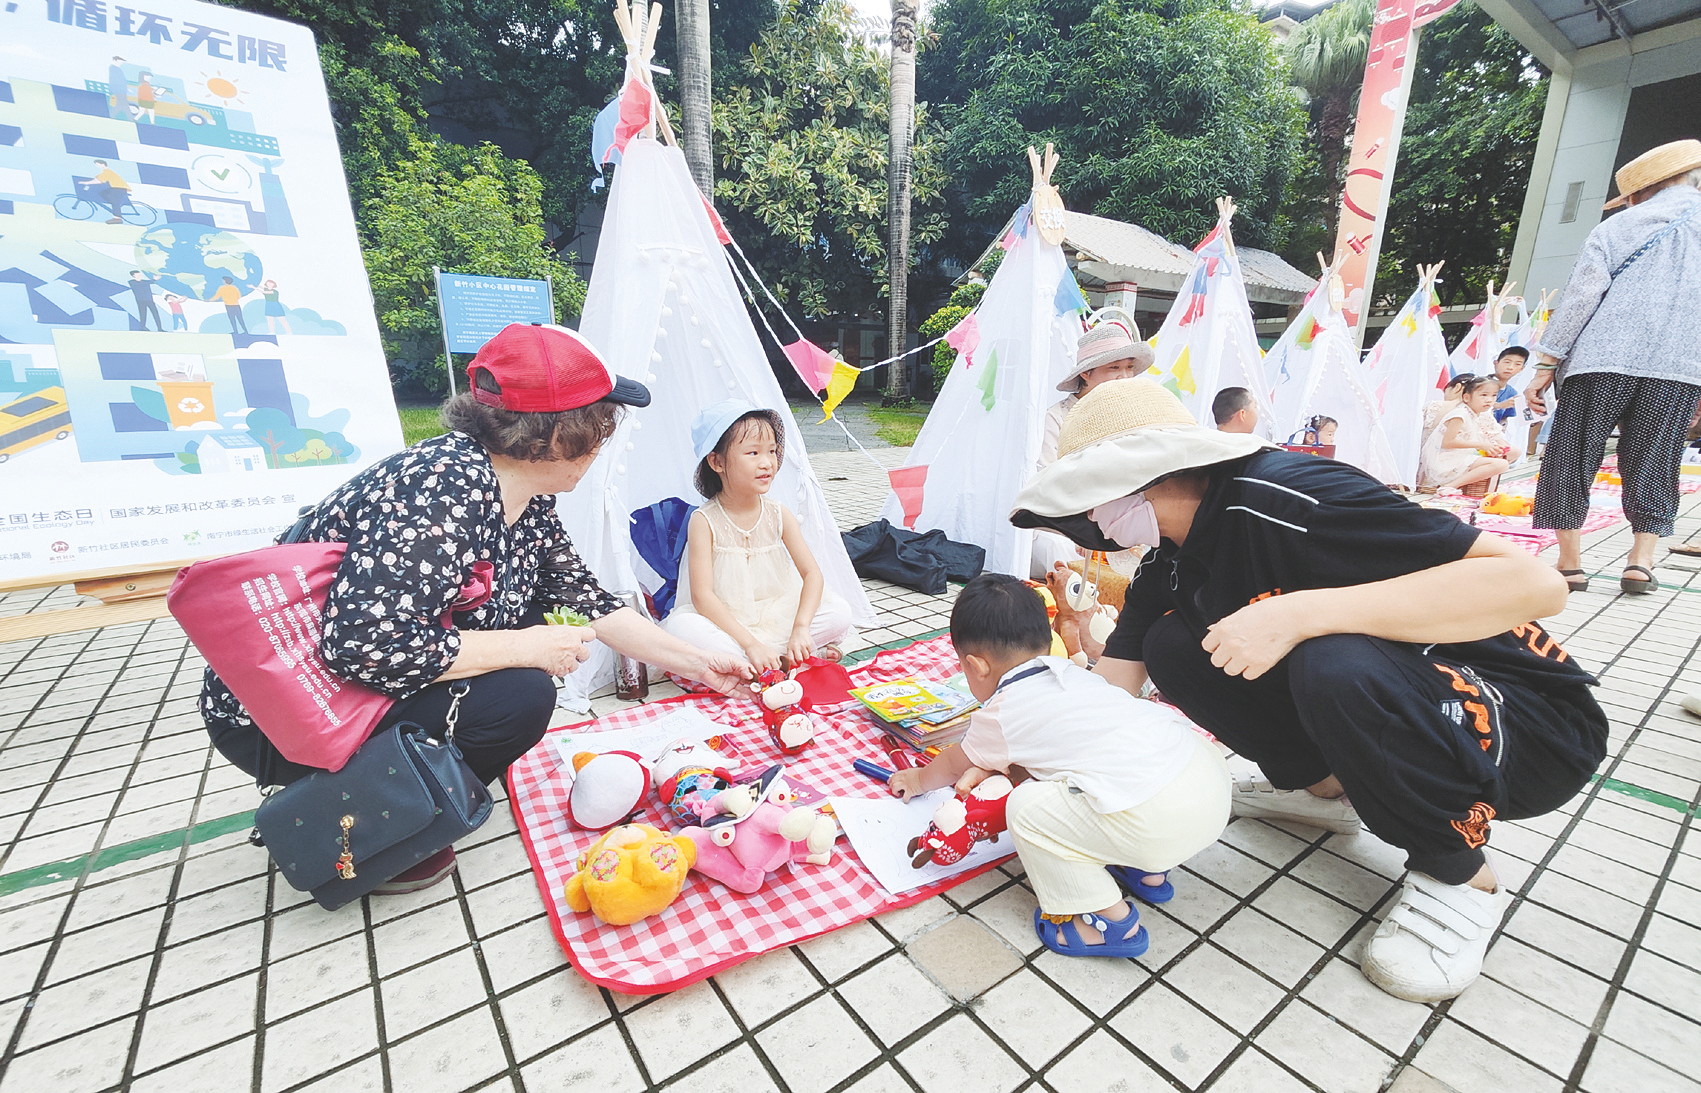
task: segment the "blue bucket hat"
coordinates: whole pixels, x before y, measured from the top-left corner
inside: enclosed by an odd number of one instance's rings
[[[695,457],[700,462],[716,449],[722,436],[743,416],[750,413],[758,412],[761,408],[741,399],[727,399],[709,406],[699,412],[692,424],[691,435]]]

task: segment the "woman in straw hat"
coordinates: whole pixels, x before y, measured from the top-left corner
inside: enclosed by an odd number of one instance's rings
[[[1589,493],[1613,428],[1621,429],[1617,452],[1623,485],[1622,506],[1634,534],[1620,586],[1625,593],[1646,594],[1660,587],[1651,572],[1658,539],[1674,532],[1681,453],[1701,387],[1701,142],[1691,138],[1662,145],[1625,164],[1614,175],[1620,194],[1608,207],[1631,206],[1595,227],[1584,242],[1560,302],[1537,345],[1535,371],[1525,393],[1532,410],[1545,414],[1548,385],[1557,384],[1561,393],[1544,453],[1533,511],[1533,526],[1558,532],[1558,568],[1574,592],[1589,587],[1580,554],[1580,530],[1589,510]]]
[[[1096,670],[1136,693],[1150,677],[1163,696],[1261,770],[1236,778],[1234,811],[1354,833],[1362,823],[1407,854],[1408,874],[1398,903],[1366,948],[1365,975],[1395,996],[1426,1002],[1455,996],[1474,980],[1508,900],[1482,855],[1489,819],[1537,816],[1560,806],[1582,787],[1606,752],[1607,720],[1588,689],[1594,682],[1532,619],[1561,610],[1566,592],[1559,576],[1516,547],[1442,512],[1419,508],[1351,466],[1196,425],[1174,395],[1144,378],[1106,386],[1084,397],[1065,422],[1057,459],[1018,494],[1011,520],[1019,526],[1053,528],[1090,549],[1154,548],[1128,587],[1124,610]]]
[[[1043,469],[1056,459],[1060,432],[1067,414],[1085,394],[1107,382],[1139,376],[1150,367],[1154,359],[1153,348],[1139,338],[1137,325],[1131,332],[1119,319],[1107,319],[1082,334],[1078,341],[1076,362],[1073,371],[1057,384],[1057,390],[1067,392],[1067,397],[1052,405],[1046,412],[1041,450],[1036,469]],[[1079,557],[1079,552],[1062,536],[1039,531],[1034,537],[1030,577],[1045,580],[1051,570]]]

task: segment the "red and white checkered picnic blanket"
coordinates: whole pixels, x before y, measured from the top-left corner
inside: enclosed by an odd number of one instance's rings
[[[556,933],[571,963],[590,981],[625,993],[646,994],[675,990],[765,952],[805,940],[883,912],[922,901],[998,863],[893,897],[875,882],[844,838],[835,843],[833,861],[826,866],[800,865],[775,872],[761,891],[746,896],[693,872],[680,895],[663,913],[629,926],[613,927],[566,907],[563,888],[579,854],[602,834],[571,828],[565,816],[566,778],[552,733],[510,769],[510,797],[517,822]],[[740,770],[785,760],[789,775],[827,796],[878,796],[886,791],[851,766],[856,756],[887,764],[872,718],[854,701],[815,714],[819,725],[815,744],[799,756],[784,760],[773,745],[753,700],[690,695],[650,703],[599,719],[593,728],[624,728],[651,722],[688,703],[728,729],[721,749]],[[941,680],[957,671],[949,639],[942,636],[881,654],[850,673],[857,687],[900,677]],[[636,819],[667,831],[676,827],[652,793]]]

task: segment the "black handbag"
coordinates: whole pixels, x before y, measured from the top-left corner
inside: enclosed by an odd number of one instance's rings
[[[284,879],[295,889],[309,892],[322,907],[332,911],[362,896],[473,831],[487,819],[494,804],[489,791],[467,765],[453,739],[460,701],[469,688],[463,682],[451,688],[452,699],[440,741],[420,726],[403,721],[367,739],[339,771],[317,771],[270,794],[256,810],[255,826]]]

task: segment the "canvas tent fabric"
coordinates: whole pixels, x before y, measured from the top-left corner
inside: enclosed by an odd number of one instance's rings
[[[1400,473],[1382,425],[1381,416],[1351,334],[1327,277],[1267,356],[1267,362],[1274,372],[1274,439],[1283,443],[1298,434],[1312,417],[1321,415],[1335,419],[1338,424],[1335,442],[1335,458],[1365,471],[1384,483],[1397,483]]]
[[[926,468],[915,531],[942,530],[950,540],[974,544],[986,550],[985,569],[1026,578],[1030,571],[1033,531],[1013,527],[1008,519],[1015,494],[1033,472],[1039,456],[1045,411],[1066,396],[1054,388],[1073,368],[1077,340],[1082,330],[1073,278],[1059,246],[1045,242],[1025,214],[1016,217],[1009,248],[972,317],[979,336],[970,353],[960,351],[918,435],[905,467]],[[905,525],[905,513],[896,495],[889,495],[881,515],[895,526]]]
[[[575,491],[558,496],[557,510],[577,549],[604,587],[617,590],[655,589],[662,581],[632,546],[632,515],[670,497],[701,504],[691,482],[696,465],[690,438],[692,421],[702,408],[733,396],[776,411],[786,426],[784,463],[768,495],[793,511],[831,589],[848,603],[859,626],[873,623],[873,611],[849,560],[799,432],[733,278],[705,204],[680,151],[644,137],[631,141],[615,174],[579,330],[601,352],[615,372],[644,381],[653,393],[649,407],[628,412]],[[589,693],[612,680],[612,656],[600,645],[596,656],[564,682],[562,704],[587,709]]]
[[[1155,361],[1147,373],[1178,396],[1191,415],[1202,424],[1215,425],[1210,409],[1217,393],[1229,387],[1243,387],[1252,393],[1259,417],[1258,434],[1269,439],[1272,416],[1266,367],[1258,341],[1240,260],[1234,246],[1226,218],[1196,247],[1191,274],[1179,292],[1154,340]]]
[[[1440,305],[1427,281],[1411,295],[1383,333],[1364,363],[1366,380],[1376,405],[1397,473],[1389,482],[1415,488],[1424,429],[1424,405],[1436,391],[1435,381],[1447,364],[1447,349],[1437,317]]]

